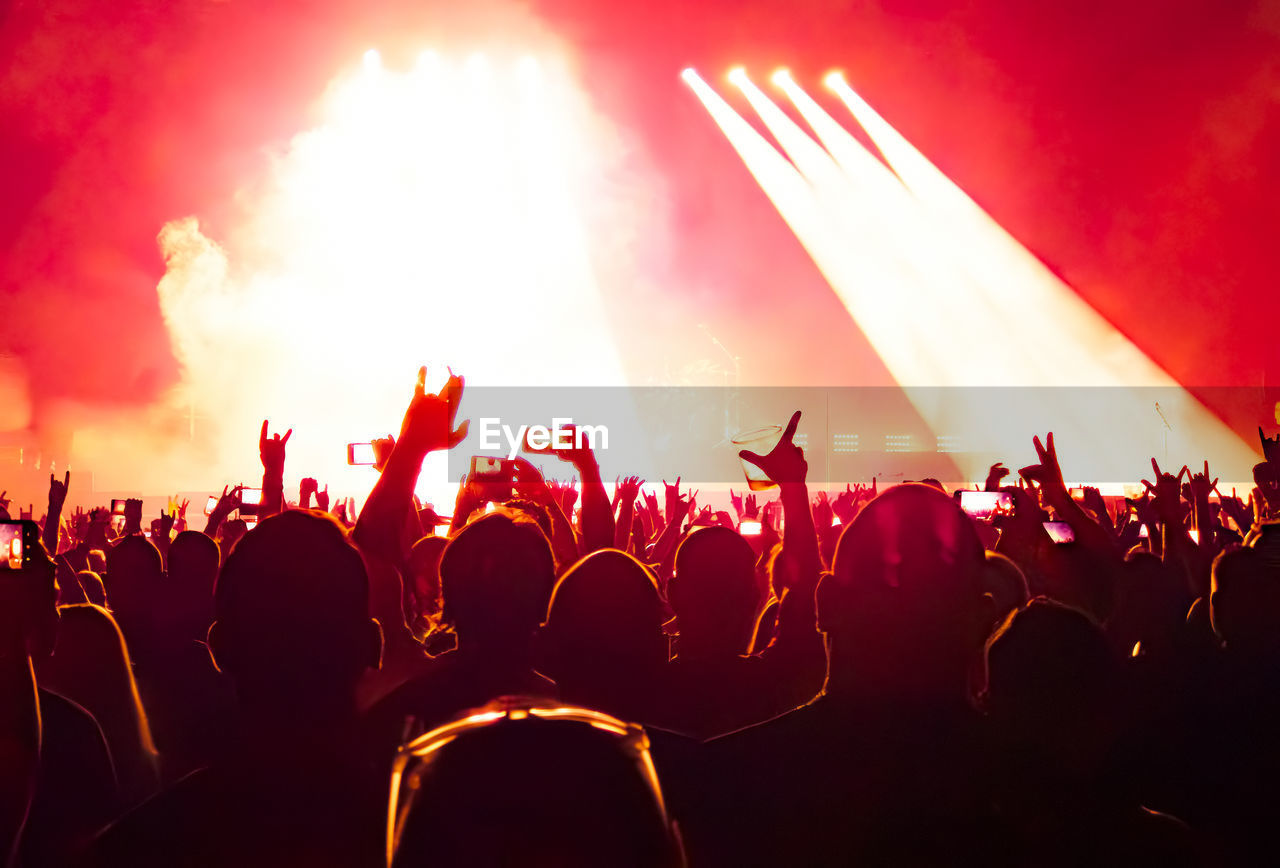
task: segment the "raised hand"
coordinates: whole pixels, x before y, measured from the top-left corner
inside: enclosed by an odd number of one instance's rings
[[[646,508],[653,522],[656,524],[660,517],[660,513],[657,495],[651,492],[643,492],[642,497]]]
[[[779,441],[767,455],[761,455],[749,450],[739,452],[740,459],[750,462],[760,469],[772,482],[779,484],[805,483],[807,475],[807,462],[802,448],[794,444],[793,440],[802,412],[798,410],[793,413]]]
[[[47,551],[56,555],[59,549],[59,532],[61,524],[61,514],[69,487],[71,471],[67,470],[63,482],[57,481],[53,473],[50,474],[47,515],[42,531],[42,541]]]
[[[1028,481],[1038,483],[1047,497],[1065,494],[1066,490],[1056,450],[1053,433],[1049,432],[1043,445],[1038,435],[1033,438],[1033,445],[1036,451],[1039,463],[1021,468],[1019,472],[1020,476]]]
[[[286,445],[292,433],[292,427],[282,437],[279,433],[268,438],[269,421],[264,419],[261,428],[259,443],[260,458],[264,469],[264,473],[276,476],[282,476],[285,462]]]
[[[330,495],[327,482],[324,489],[316,491],[315,495],[316,503],[316,508],[325,512],[329,511],[330,501]]]
[[[1209,496],[1216,488],[1219,482],[1218,478],[1213,478],[1210,482],[1210,474],[1207,460],[1205,460],[1203,473],[1191,473],[1189,483],[1190,491],[1194,499],[1198,500],[1202,498],[1206,501]]]
[[[163,510],[158,519],[158,529],[163,540],[169,540],[175,521],[175,517],[167,510]]]
[[[224,516],[240,508],[241,504],[241,494],[244,486],[238,485],[229,491],[226,485],[211,515],[216,514]]]
[[[305,507],[309,505],[311,499],[318,491],[318,482],[313,478],[309,477],[305,477],[300,481],[299,494],[299,504]]]
[[[1002,462],[998,462],[990,466],[984,483],[983,490],[989,492],[998,491],[1002,480],[1009,475],[1010,470],[1004,466]]]
[[[56,512],[60,511],[65,502],[69,487],[70,479],[70,470],[65,472],[64,481],[61,482],[57,481],[53,473],[50,474],[49,499],[49,514],[52,515]]]
[[[1248,533],[1253,524],[1254,512],[1251,504],[1247,505],[1237,497],[1234,488],[1231,497],[1224,496],[1220,498],[1221,509],[1235,524],[1239,532],[1243,535]]]
[[[857,507],[856,502],[857,498],[851,486],[847,483],[845,492],[840,492],[831,504],[834,515],[839,518],[842,524],[848,524],[856,514]]]
[[[739,521],[743,520],[744,514],[743,496],[736,494],[731,487],[729,493],[732,508]]]
[[[645,481],[636,476],[630,476],[622,478],[619,488],[620,492],[620,501],[629,502],[634,503]]]
[[[1092,513],[1097,520],[1103,524],[1110,525],[1110,515],[1107,509],[1106,504],[1098,488],[1091,486],[1083,486],[1082,507]]]
[[[1154,496],[1154,506],[1165,522],[1182,521],[1183,513],[1181,498],[1181,479],[1191,474],[1185,464],[1177,476],[1161,471],[1157,461],[1153,456],[1151,462],[1156,480],[1155,484],[1145,479],[1141,480],[1148,493]]]
[[[562,486],[559,493],[561,506],[566,515],[572,515],[574,507],[578,499],[579,493],[574,481],[572,481]]]
[[[395,437],[390,435],[383,438],[374,438],[371,442],[371,447],[374,457],[374,462],[373,466],[376,471],[383,472],[395,446]]]
[[[815,528],[820,532],[828,529],[834,525],[834,519],[835,515],[833,507],[825,492],[819,490],[812,506],[812,511]]]
[[[429,393],[424,389],[427,370],[424,365],[419,370],[413,396],[403,420],[399,441],[399,445],[409,449],[415,454],[424,455],[431,452],[453,448],[466,437],[469,423],[465,420],[455,426],[456,418],[464,387],[464,379],[450,372],[450,376],[444,387],[437,393]]]
[[[1275,437],[1268,438],[1265,434],[1260,424],[1258,432],[1263,452],[1264,459],[1269,463],[1276,465],[1280,465],[1280,434]]]
[[[664,488],[664,514],[670,516],[677,507],[678,503],[681,499],[680,491],[679,489],[681,478],[678,476],[674,483],[667,483],[665,479],[662,480]]]

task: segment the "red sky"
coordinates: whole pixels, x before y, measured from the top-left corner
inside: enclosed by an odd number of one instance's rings
[[[845,384],[881,378],[874,355],[710,120],[676,77],[684,65],[697,65],[710,79],[737,62],[764,73],[784,63],[815,91],[820,73],[837,66],[873,105],[990,212],[1177,378],[1192,385],[1280,383],[1280,353],[1276,345],[1280,159],[1280,2],[1224,3],[1219,0],[1147,0],[1053,4],[1018,2],[727,2],[616,4],[578,0],[543,0],[531,7],[576,50],[596,104],[636,139],[665,179],[664,200],[674,217],[668,233],[637,239],[638,254],[680,300],[610,297],[619,342],[633,355],[669,341],[697,342],[703,321],[746,358],[746,378],[761,383]],[[177,377],[156,302],[155,285],[163,270],[154,239],[164,221],[188,214],[215,215],[238,185],[263,167],[263,148],[304,128],[306,106],[336,70],[370,45],[435,44],[502,31],[509,3],[471,4],[461,13],[444,4],[328,2],[255,3],[169,0],[0,0],[0,285],[8,310],[0,322],[0,352],[26,360],[39,399],[145,403]],[[975,339],[998,340],[1011,322]]]

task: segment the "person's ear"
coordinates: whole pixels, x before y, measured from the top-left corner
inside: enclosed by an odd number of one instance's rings
[[[223,632],[220,623],[216,620],[211,623],[206,638],[206,643],[209,653],[211,661],[218,672],[225,672],[223,665],[219,662],[219,658],[221,651],[220,645],[223,638]]]
[[[365,647],[364,652],[364,663],[369,669],[376,670],[380,669],[384,650],[384,634],[378,619],[370,618],[366,625]]]

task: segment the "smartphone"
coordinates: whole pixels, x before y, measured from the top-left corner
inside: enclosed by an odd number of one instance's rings
[[[217,495],[210,495],[207,500],[204,511],[205,515],[211,515],[214,510],[217,506],[219,499]]]
[[[1200,542],[1200,535],[1198,530],[1193,528],[1188,530],[1188,535],[1192,541],[1194,543],[1198,545]]]
[[[113,499],[111,502],[111,515],[119,515],[123,516],[125,513],[126,503],[126,499]]]
[[[349,443],[347,446],[347,464],[354,466],[372,466],[376,464],[375,454],[372,442],[364,442],[362,443]]]
[[[1150,533],[1148,526],[1145,523],[1140,526],[1139,534],[1138,535],[1140,539],[1149,539]]]
[[[256,516],[261,502],[262,490],[259,488],[242,488],[241,493],[241,505],[239,511],[240,517]]]
[[[744,520],[739,523],[738,531],[743,537],[756,536],[762,534],[762,522],[758,520]]]
[[[1080,501],[1084,500],[1085,494],[1084,487],[1070,487],[1069,492],[1070,496],[1075,500]]]
[[[1074,533],[1069,525],[1065,522],[1059,522],[1047,521],[1043,523],[1043,527],[1054,543],[1059,544],[1073,543],[1075,540]]]
[[[512,495],[515,466],[515,460],[475,455],[471,460],[469,479],[482,484],[482,490],[489,501],[501,501],[509,499]]]
[[[986,520],[997,514],[1013,514],[1013,498],[1010,492],[991,492],[962,489],[956,492],[956,498],[962,510],[968,515],[976,520]]]
[[[40,531],[35,522],[30,520],[0,520],[0,570],[15,570],[29,567],[35,555],[39,541]]]

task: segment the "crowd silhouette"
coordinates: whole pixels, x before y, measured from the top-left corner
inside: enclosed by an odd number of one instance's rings
[[[187,527],[185,502],[143,530],[142,501],[127,501],[122,528],[105,508],[63,515],[72,476],[50,477],[48,509],[21,564],[0,573],[0,840],[11,866],[407,866],[1154,865],[1248,866],[1277,864],[1272,817],[1280,760],[1280,442],[1265,436],[1249,500],[1220,494],[1208,467],[1172,474],[1155,462],[1141,499],[1116,499],[1066,488],[1053,435],[1033,440],[1039,462],[1015,473],[995,464],[981,488],[1006,494],[1011,507],[977,519],[934,481],[811,492],[794,414],[770,453],[741,455],[775,483],[782,523],[755,493],[716,513],[675,482],[661,502],[631,476],[608,490],[589,445],[543,451],[564,461],[577,483],[554,483],[521,457],[506,488],[464,479],[448,530],[413,494],[426,455],[455,447],[465,436],[459,376],[433,395],[421,372],[398,437],[379,446],[379,478],[360,511],[306,477],[293,504],[285,500],[284,473],[289,436],[261,430],[262,498],[252,527],[241,516],[241,489],[224,489],[203,530]],[[1047,520],[1068,524],[1074,540],[1054,542]]]

